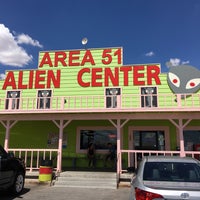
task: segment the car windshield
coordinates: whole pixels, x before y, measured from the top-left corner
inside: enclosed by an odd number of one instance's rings
[[[200,182],[200,167],[198,164],[192,163],[172,162],[147,162],[144,167],[143,180],[150,181],[165,181],[184,182]]]

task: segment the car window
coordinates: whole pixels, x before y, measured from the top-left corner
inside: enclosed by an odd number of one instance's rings
[[[169,162],[147,162],[145,165],[143,175],[143,180],[154,181],[166,181],[185,182],[200,182],[200,167],[198,164],[192,163],[187,163]]]

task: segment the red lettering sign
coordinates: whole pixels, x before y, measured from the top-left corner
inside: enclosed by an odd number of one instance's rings
[[[118,68],[114,68],[114,75],[111,69],[109,68],[105,68],[105,76],[104,80],[105,82],[104,84],[106,87],[109,86],[109,80],[110,80],[112,84],[110,85],[117,86],[119,85],[119,70]]]
[[[155,80],[156,84],[161,84],[159,77],[159,67],[155,65],[156,66],[146,66],[147,71],[147,75],[145,77],[145,66],[123,66],[119,68],[118,67],[112,68],[114,69],[108,68],[91,68],[93,69],[87,68],[82,69],[78,72],[77,81],[78,79],[78,84],[83,87],[98,87],[107,86],[105,87],[112,86],[119,86],[119,77],[122,76],[124,81],[124,86],[129,86],[129,79],[132,77],[133,82],[131,83],[134,85],[147,85],[153,81],[151,80]],[[86,75],[86,74],[91,76],[91,81],[83,81],[83,76]],[[122,74],[119,73],[121,72]]]
[[[2,89],[5,90],[8,88],[6,87],[11,87],[12,89],[16,89],[16,84],[15,80],[14,73],[13,71],[9,71],[5,79]]]
[[[95,63],[92,55],[90,51],[91,50],[86,50],[86,52],[81,63],[81,66],[84,66],[86,62],[87,63],[90,63],[91,65],[95,65]]]
[[[59,52],[55,52],[54,67],[57,67],[59,64],[60,62],[62,66],[67,66],[66,62],[65,61],[65,60],[67,56],[65,52],[61,51]]]
[[[45,88],[45,83],[44,85],[46,71],[44,70],[38,70],[37,72],[36,70],[35,81],[35,88],[41,89]]]
[[[45,65],[49,66],[50,67],[58,67],[59,65],[62,66],[66,67],[67,66],[83,66],[86,64],[95,65],[95,63],[94,59],[90,50],[86,50],[82,60],[78,60],[80,59],[80,50],[75,50],[77,51],[69,51],[68,54],[69,54],[67,58],[67,52],[62,51],[56,52],[55,52],[53,57],[53,53],[51,53],[52,55],[52,59],[49,52],[45,52],[43,56],[39,65],[40,69],[41,68]]]
[[[70,51],[69,54],[69,66],[80,66],[79,59],[80,51]]]
[[[28,81],[25,81],[24,77],[25,75],[23,74],[28,72],[26,71],[19,71],[17,76],[15,77],[18,77],[17,82],[14,75],[14,72],[10,71],[7,75],[3,85],[2,90],[5,90],[9,88],[7,87],[11,87],[11,89],[31,89],[36,88],[34,89],[53,88],[60,88],[60,82],[61,74],[61,70],[47,70],[49,71],[43,70],[38,70],[34,71],[33,70],[29,71],[29,77]],[[35,81],[32,80],[36,79],[35,80]]]
[[[18,84],[18,88],[25,89],[27,89],[27,84],[23,84],[23,71],[19,71]]]
[[[160,68],[159,68],[156,66],[148,66],[147,69],[147,83],[148,85],[152,85],[152,79],[154,79],[156,84],[159,85],[161,84],[159,77],[160,72]]]
[[[108,65],[111,64],[112,60],[113,61],[112,49],[104,49],[102,55],[102,62],[104,65]],[[121,48],[117,49],[114,53],[114,56],[117,56],[117,63],[120,64],[122,63]]]
[[[145,85],[145,81],[144,80],[140,80],[140,78],[144,78],[144,71],[143,73],[144,69],[144,66],[134,66],[133,69],[134,76],[133,83],[135,85]]]
[[[53,66],[50,56],[48,52],[45,52],[45,53],[39,65],[40,68],[44,66],[42,65],[48,65],[49,67],[53,67]]]
[[[125,67],[121,67],[120,70],[121,72],[122,70],[123,74],[124,79],[123,77],[124,82],[124,86],[128,86],[129,82],[129,75],[128,75],[131,70],[132,72],[132,68],[134,67],[128,66],[123,66]]]
[[[111,54],[112,50],[110,49],[106,49],[103,51],[102,58],[102,62],[104,65],[108,65],[109,64],[112,62],[112,55]]]
[[[78,50],[68,51],[46,52],[42,53],[43,55],[39,64],[39,68],[46,67],[68,67],[62,70],[70,70],[69,67],[81,67],[77,74],[77,81],[80,87],[86,87],[117,87],[121,84],[125,86],[133,85],[138,86],[152,85],[156,84],[157,85],[161,84],[159,76],[160,72],[160,68],[158,65],[124,66],[118,66],[122,64],[122,48],[114,49],[108,48],[101,51],[100,55],[97,55],[95,51],[92,50]],[[5,90],[8,88],[15,89],[33,89],[56,88],[60,88],[61,76],[61,69],[57,70],[45,70],[43,69],[39,70],[21,71],[17,72],[9,71],[5,79],[2,89]],[[63,73],[67,76],[69,76],[72,74]],[[91,54],[95,52],[95,57]],[[73,71],[73,73],[78,70],[78,68]],[[96,62],[100,65],[96,66]],[[112,66],[116,63],[116,67]],[[85,68],[82,66],[89,66]],[[95,58],[98,58],[97,62]],[[107,66],[110,65],[111,67]]]
[[[55,72],[52,70],[48,70],[47,75],[47,88],[51,88],[52,87],[51,84],[51,82],[55,89],[56,88],[60,88],[60,83],[61,71],[59,70],[56,71],[57,73],[55,77]]]
[[[84,74],[85,73],[89,73],[90,75],[90,69],[88,68],[84,68],[82,69],[78,72],[77,79],[79,85],[83,87],[89,87],[90,86],[90,82],[84,82],[82,78],[82,77]]]
[[[117,64],[118,62],[118,64],[122,64],[122,55],[121,48],[117,49],[114,53],[114,56],[117,56],[118,60]]]
[[[102,87],[102,81],[101,83],[102,79],[102,68],[93,68],[92,71],[92,87]],[[96,81],[99,80],[100,80],[100,82]]]
[[[28,84],[28,88],[31,89],[33,88],[33,84],[34,72],[32,69],[29,73],[29,79]]]

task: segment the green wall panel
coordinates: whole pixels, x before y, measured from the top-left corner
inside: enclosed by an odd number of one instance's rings
[[[48,136],[49,133],[57,133],[59,132],[57,127],[55,126],[53,122],[49,121],[21,121],[23,122],[19,122],[11,129],[9,147],[12,148],[47,148],[47,144]]]

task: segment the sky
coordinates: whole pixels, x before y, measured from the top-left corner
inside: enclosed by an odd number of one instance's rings
[[[168,72],[169,66],[188,64],[200,69],[200,0],[55,0],[1,0],[0,11],[0,78],[5,77],[5,70],[38,69],[38,56],[40,51],[84,49],[81,40],[86,37],[88,39],[87,48],[123,47],[123,65],[157,63],[161,63],[161,72]]]

